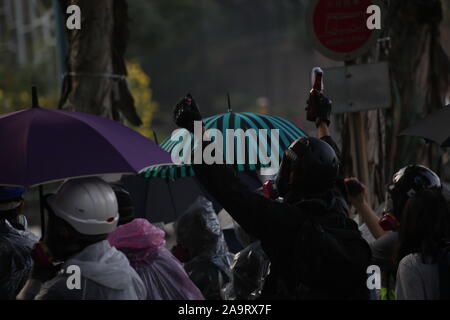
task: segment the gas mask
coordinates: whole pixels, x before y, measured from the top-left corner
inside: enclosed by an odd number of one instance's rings
[[[394,201],[391,194],[390,190],[391,186],[389,186],[386,195],[385,207],[383,211],[383,216],[380,218],[379,223],[380,227],[385,231],[394,231],[398,230],[399,226],[400,225],[398,220],[394,214],[394,211],[397,215],[398,211],[398,209],[396,205],[394,205]]]
[[[291,166],[291,161],[285,153],[280,166],[278,174],[275,181],[275,185],[279,197],[285,198],[290,188],[289,183],[289,178]]]
[[[274,180],[268,180],[263,184],[262,189],[263,195],[267,198],[274,200],[278,198],[279,197],[279,193],[278,191]]]
[[[47,204],[47,198],[51,195],[46,195],[45,203],[48,214],[47,226],[44,241],[45,246],[47,247],[50,255],[54,262],[62,262],[71,256],[75,254],[81,250],[80,246],[71,227],[64,220],[60,218],[55,215],[52,208]]]
[[[384,215],[380,220],[380,226],[387,231],[393,231],[398,230],[406,202],[418,192],[418,191],[426,189],[441,189],[441,183],[439,177],[431,170],[426,167],[419,165],[409,165],[402,168],[394,174],[393,179],[391,184],[387,186],[386,203],[384,211]]]

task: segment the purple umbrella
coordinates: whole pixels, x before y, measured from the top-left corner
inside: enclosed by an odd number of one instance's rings
[[[136,173],[144,168],[155,165],[172,163],[170,155],[150,140],[136,132],[116,122],[101,117],[74,112],[39,108],[34,108],[0,116],[0,185],[14,185],[30,187],[71,177],[78,177],[114,173]]]
[[[115,173],[136,173],[145,168],[155,165],[172,163],[170,154],[162,150],[157,144],[138,133],[114,121],[102,117],[75,112],[39,108],[34,90],[33,93],[33,108],[3,115],[0,116],[0,185],[9,185],[31,187],[54,181],[70,178]]]

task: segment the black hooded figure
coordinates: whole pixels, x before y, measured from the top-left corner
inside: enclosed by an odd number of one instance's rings
[[[371,253],[369,246],[361,236],[356,223],[348,217],[348,209],[345,189],[340,174],[339,150],[329,134],[328,126],[330,122],[331,102],[320,94],[318,113],[315,120],[320,139],[308,137],[295,140],[285,152],[280,168],[276,184],[283,201],[275,201],[253,192],[246,188],[227,165],[217,164],[196,164],[194,168],[197,178],[209,192],[239,224],[248,234],[260,240],[262,248],[271,261],[271,269],[263,289],[260,299],[369,299],[366,270],[370,263]],[[201,121],[200,113],[194,99],[189,95],[177,104],[173,115],[177,126],[192,130],[193,121]]]

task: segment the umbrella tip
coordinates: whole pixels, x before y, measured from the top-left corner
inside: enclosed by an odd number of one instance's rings
[[[228,108],[228,112],[232,112],[231,103],[230,95],[231,94],[227,93]]]
[[[37,88],[36,86],[32,86],[32,108],[39,108],[38,96],[37,92]]]

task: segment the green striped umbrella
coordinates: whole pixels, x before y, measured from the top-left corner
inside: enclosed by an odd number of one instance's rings
[[[248,161],[248,155],[252,152],[258,156],[262,151],[266,156],[270,154],[272,134],[271,129],[278,129],[279,137],[279,159],[282,159],[283,152],[293,141],[300,137],[307,136],[305,132],[289,121],[280,117],[264,114],[259,114],[247,112],[229,112],[202,119],[206,129],[217,129],[222,133],[224,141],[224,156],[229,164],[231,159],[235,168],[239,171],[252,171],[269,166],[260,163],[257,156],[256,161]],[[164,178],[173,179],[196,176],[193,169],[190,165],[162,165],[149,168],[141,172],[141,175],[147,178]],[[238,158],[240,155],[237,151],[238,143],[234,143],[234,156],[232,160],[227,154],[227,138],[226,129],[242,129],[244,132],[249,129],[254,129],[257,135],[257,140],[251,136],[247,137],[244,150],[245,155],[241,155],[240,162]],[[170,153],[180,141],[175,141],[168,137],[161,144],[162,149]],[[267,139],[262,149],[258,143],[262,133],[261,129],[266,129]]]

